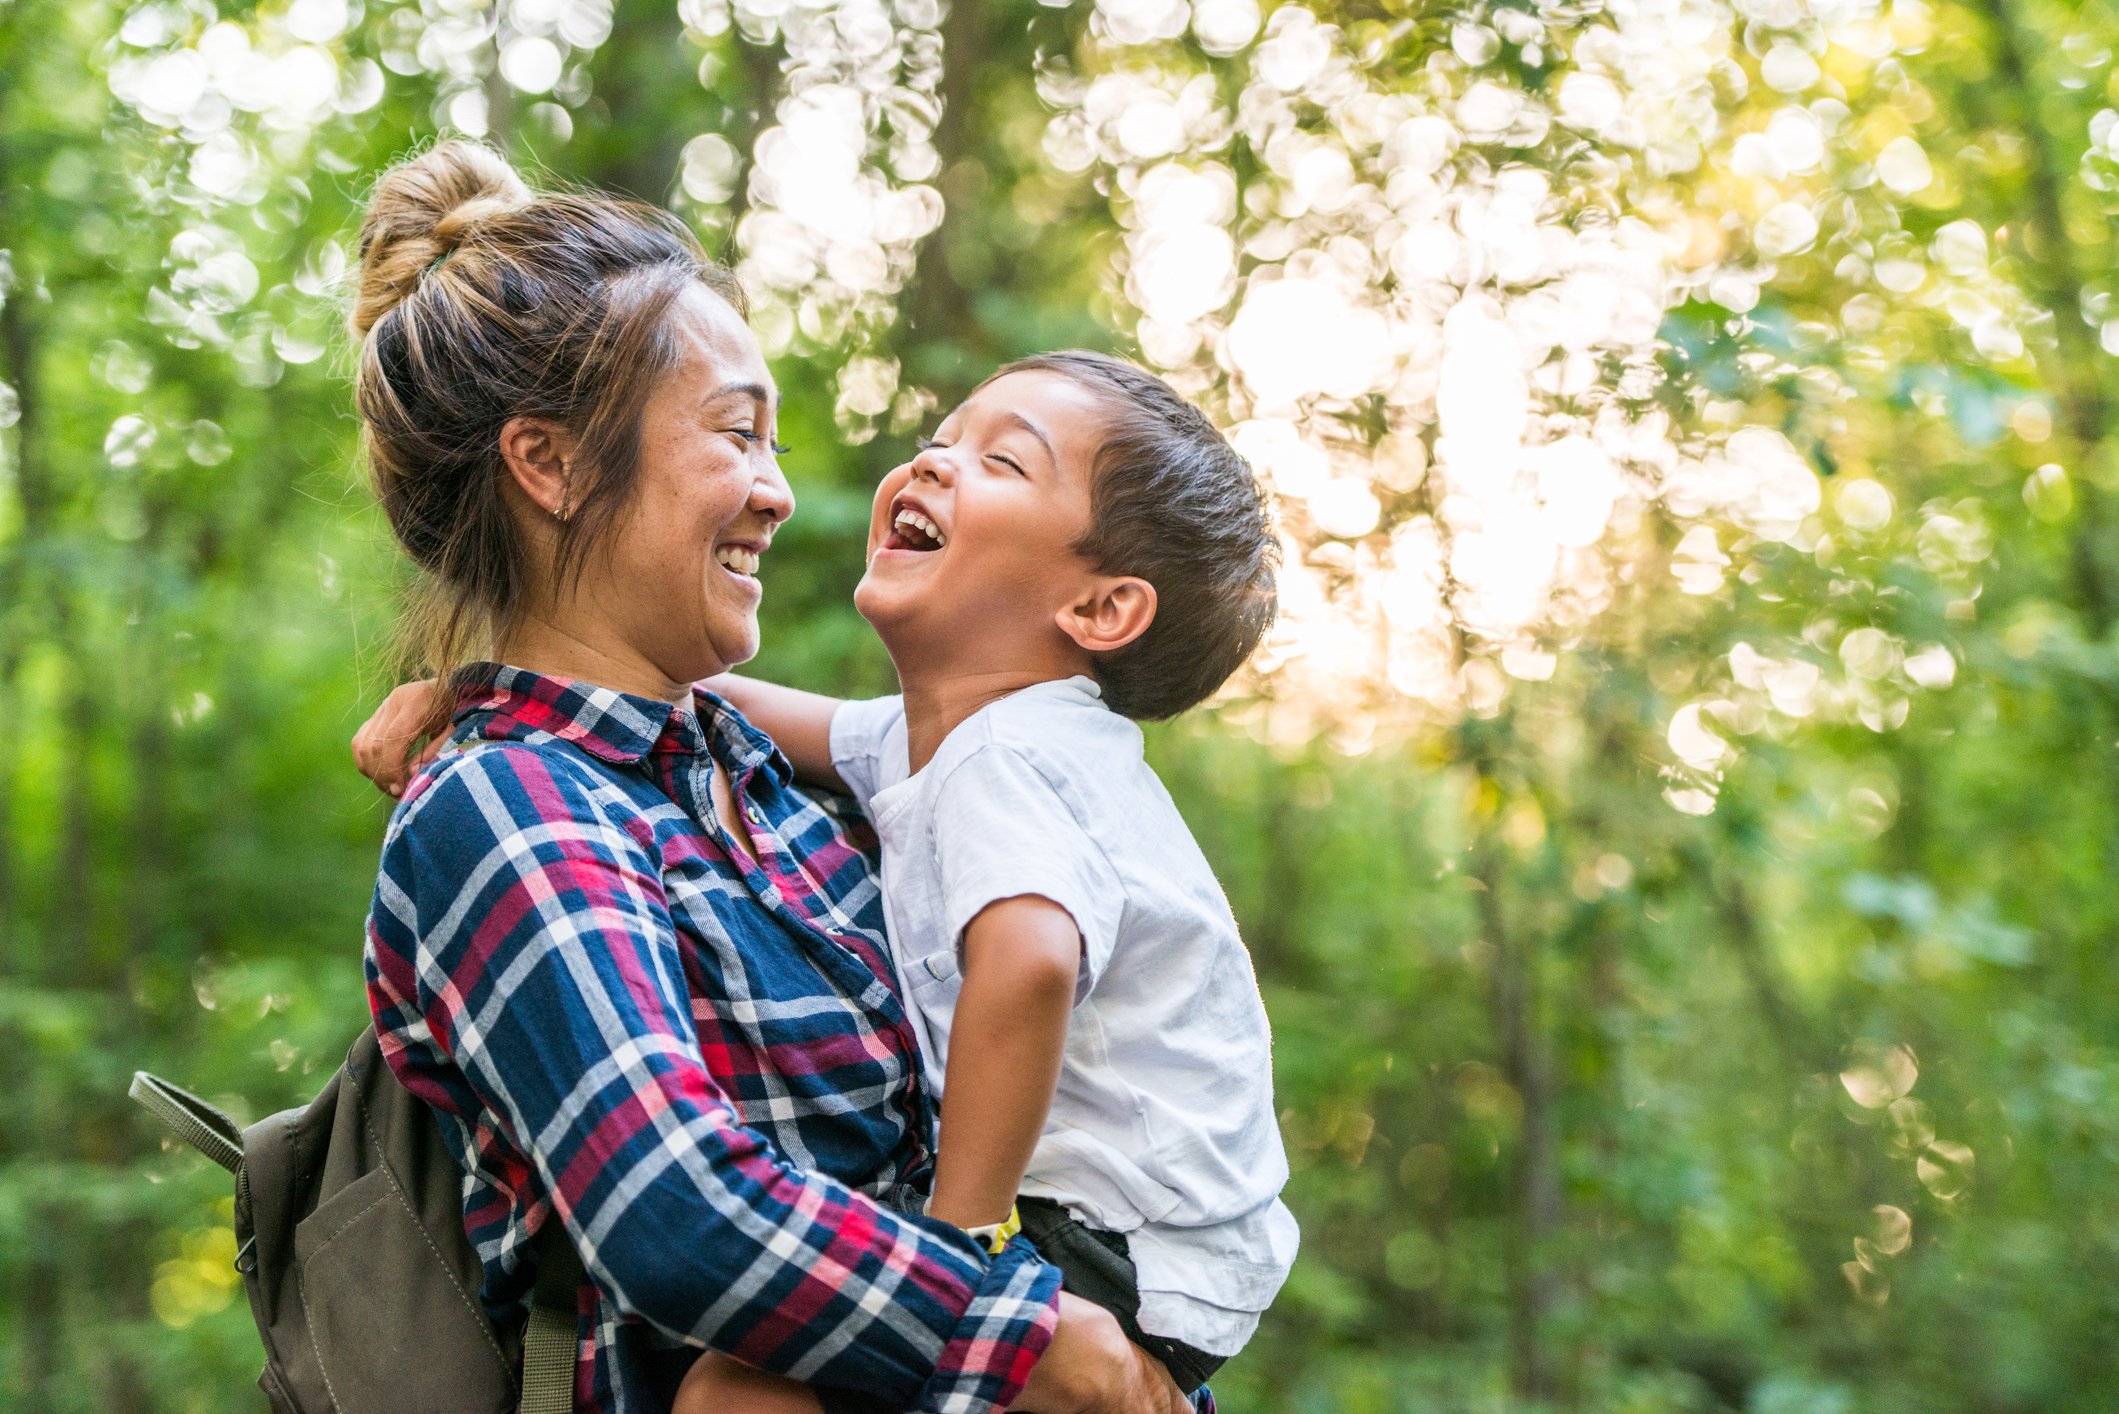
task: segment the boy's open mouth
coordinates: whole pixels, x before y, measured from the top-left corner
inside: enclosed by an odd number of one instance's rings
[[[915,504],[902,498],[893,504],[891,529],[883,544],[883,548],[924,552],[940,550],[946,546],[947,536],[937,523]]]

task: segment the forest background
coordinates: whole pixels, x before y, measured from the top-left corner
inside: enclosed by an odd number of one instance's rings
[[[262,1409],[220,1172],[164,1145],[123,1097],[135,1067],[172,1075],[251,1118],[307,1098],[363,1021],[359,933],[388,808],[350,769],[346,741],[398,671],[387,645],[404,572],[360,478],[342,313],[351,230],[372,175],[437,132],[480,134],[550,175],[670,203],[743,270],[781,386],[798,514],[770,561],[762,674],[845,693],[887,690],[889,666],[848,606],[872,482],[987,367],[1026,350],[1089,344],[1145,358],[1215,411],[1274,488],[1289,552],[1281,629],[1215,709],[1151,732],[1151,749],[1243,920],[1269,1005],[1304,1255],[1257,1340],[1217,1385],[1232,1410],[2085,1412],[2119,1407],[2119,995],[2113,987],[2119,747],[2119,309],[2113,306],[2119,16],[2100,0],[1637,0],[1531,5],[1365,0],[417,0],[0,0],[0,891],[0,1405],[21,1411]]]

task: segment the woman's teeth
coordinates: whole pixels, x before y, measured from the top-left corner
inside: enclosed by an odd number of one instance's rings
[[[939,549],[946,545],[946,537],[936,524],[919,512],[908,508],[898,511],[893,527],[902,532],[915,532],[932,541],[935,549]]]
[[[758,553],[739,547],[730,546],[717,549],[714,555],[716,562],[735,573],[747,576],[755,576],[760,562]]]

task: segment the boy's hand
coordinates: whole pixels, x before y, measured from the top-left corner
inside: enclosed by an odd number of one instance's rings
[[[420,744],[419,734],[430,713],[434,681],[428,678],[398,686],[353,736],[351,745],[355,764],[362,774],[393,799],[401,797],[412,773],[438,755],[444,740],[439,736]]]

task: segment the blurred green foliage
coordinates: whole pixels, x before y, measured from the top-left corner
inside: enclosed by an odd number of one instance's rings
[[[1227,1408],[1302,1411],[2091,1411],[2118,1407],[2119,1011],[2110,943],[2119,920],[2119,562],[2109,329],[2115,16],[2105,5],[2016,0],[1883,7],[1898,49],[1855,62],[1793,1],[1718,12],[1739,42],[1715,80],[1730,133],[1762,130],[1781,95],[1737,82],[1794,42],[1825,72],[1850,150],[1917,133],[1934,173],[1913,198],[1878,206],[1868,178],[1818,196],[1828,235],[1763,267],[1745,299],[1700,292],[1664,321],[1669,406],[1680,420],[1781,427],[1827,483],[1815,537],[1759,545],[1718,593],[1680,594],[1663,543],[1551,675],[1452,721],[1422,720],[1354,759],[1302,742],[1265,747],[1208,714],[1154,732],[1153,753],[1238,907],[1267,993],[1304,1256],[1257,1341],[1216,1384]],[[335,116],[255,133],[256,199],[201,201],[200,140],[112,98],[113,64],[215,20],[315,25],[332,6],[0,0],[0,723],[0,1055],[0,1406],[28,1411],[251,1409],[257,1348],[232,1270],[223,1176],[158,1139],[122,1098],[133,1068],[168,1073],[251,1117],[306,1099],[364,1019],[359,936],[387,807],[349,768],[346,739],[388,684],[397,557],[359,480],[346,355],[329,301],[365,182],[477,91],[496,140],[560,176],[670,200],[685,136],[721,131],[740,155],[768,117],[774,49],[685,27],[676,7],[626,0],[550,102],[533,105],[416,47],[420,27],[484,13],[462,4],[339,6],[344,53],[388,59]],[[788,468],[802,506],[771,564],[762,673],[830,691],[885,691],[889,666],[848,607],[869,488],[922,410],[880,425],[835,417],[836,376],[855,349],[883,353],[943,399],[1004,356],[1059,344],[1124,342],[1110,191],[1048,161],[1034,76],[1090,53],[1088,11],[1006,0],[958,0],[937,180],[948,215],[920,248],[895,321],[781,342]],[[1711,690],[1740,705],[1742,645],[1825,670],[1906,642],[1946,644],[1955,684],[1861,715],[1717,717],[1735,747],[1705,816],[1665,802],[1673,713]],[[1967,319],[1872,276],[1969,219],[1990,242],[2001,307]],[[1487,43],[1461,27],[1523,11],[1318,4],[1405,74]],[[1650,196],[1742,243],[1732,168],[1708,166]],[[1856,474],[1889,488],[1884,517],[1831,499]],[[1510,81],[1536,93],[1549,64],[1511,39]],[[688,206],[717,245],[734,215]]]

